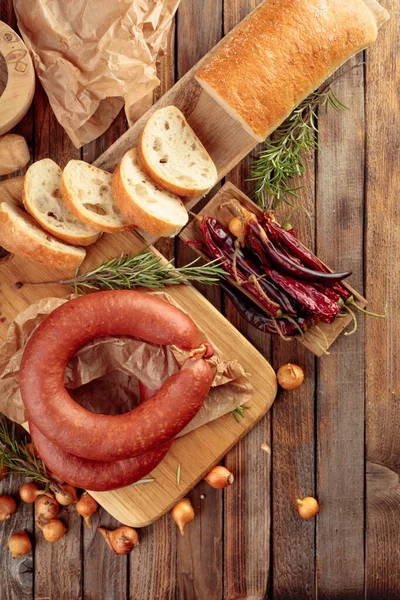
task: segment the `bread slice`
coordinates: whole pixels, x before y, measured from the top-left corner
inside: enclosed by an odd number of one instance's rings
[[[218,177],[216,168],[210,156],[186,120],[182,112],[174,106],[168,106],[154,112],[145,126],[140,139],[138,149],[140,160],[145,170],[155,182],[172,193],[181,196],[197,196],[204,195],[217,183]]]
[[[87,246],[97,241],[101,235],[99,231],[78,220],[71,212],[61,197],[60,184],[62,171],[56,163],[50,159],[43,159],[31,165],[25,176],[23,190],[23,201],[26,209],[46,231],[64,242],[75,245]]]
[[[112,233],[133,230],[134,224],[126,218],[114,201],[111,189],[111,183],[112,175],[83,161],[77,160],[71,160],[64,169],[61,179],[60,187],[63,199],[73,214],[81,221],[98,230]]]
[[[85,258],[86,252],[83,248],[78,248],[64,244],[48,234],[39,227],[31,216],[9,202],[2,202],[0,205],[0,246],[12,253],[47,265],[65,270],[73,270],[79,267]]]
[[[188,214],[180,198],[167,191],[160,189],[149,177],[142,168],[138,155],[137,149],[131,149],[124,156],[114,172],[112,180],[112,189],[115,200],[123,213],[139,227],[149,233],[161,236],[167,236],[174,237],[188,221]]]

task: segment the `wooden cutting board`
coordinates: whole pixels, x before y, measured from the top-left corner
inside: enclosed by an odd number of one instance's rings
[[[255,424],[269,409],[275,397],[277,389],[275,375],[270,365],[246,339],[192,286],[170,286],[167,291],[187,312],[193,316],[198,324],[218,345],[221,351],[230,359],[238,358],[245,370],[251,374],[251,382],[254,387],[254,395],[249,409],[245,411],[245,418],[238,422],[229,414],[176,440],[168,454],[162,462],[150,475],[156,480],[151,483],[128,487],[112,492],[92,494],[103,507],[122,523],[137,527],[148,525],[166,512],[198,482]],[[15,283],[21,281],[47,281],[68,277],[72,273],[65,273],[13,256],[0,261],[0,343],[5,340],[9,323],[20,312],[43,297],[65,297],[71,293],[71,288],[58,285],[32,287],[25,285],[16,290]],[[105,258],[111,258],[123,252],[135,253],[144,247],[145,243],[132,233],[113,235],[104,235],[98,243],[89,249],[85,264],[98,264]],[[181,484],[177,486],[177,467],[181,464]]]

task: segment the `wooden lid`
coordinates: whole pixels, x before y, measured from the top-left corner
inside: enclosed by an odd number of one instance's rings
[[[0,135],[4,134],[14,127],[24,117],[30,106],[33,98],[35,87],[35,74],[33,64],[27,48],[19,36],[7,25],[0,20],[0,53],[4,58],[6,62],[8,71],[8,75],[6,87],[3,93],[0,97]]]

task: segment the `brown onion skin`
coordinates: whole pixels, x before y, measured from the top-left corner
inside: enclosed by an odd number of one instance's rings
[[[42,530],[45,540],[51,543],[54,543],[60,540],[64,536],[66,532],[66,528],[64,524],[58,519],[51,519],[43,525],[38,524]]]
[[[229,470],[222,466],[215,466],[203,479],[212,487],[216,489],[223,489],[231,485],[234,481],[234,476]]]
[[[56,517],[60,509],[58,502],[54,498],[50,498],[46,496],[40,496],[36,502],[35,510],[37,519],[41,519],[46,520],[52,519]]]
[[[171,511],[171,515],[176,524],[177,524],[182,535],[184,535],[184,529],[186,525],[192,521],[195,517],[193,506],[188,498],[183,498]]]
[[[76,509],[78,513],[83,517],[88,528],[91,528],[91,524],[90,519],[92,515],[96,512],[98,508],[98,504],[95,499],[86,492],[84,492],[79,500],[76,505]]]
[[[32,545],[29,536],[22,530],[15,533],[9,538],[8,542],[8,546],[10,550],[12,555],[12,559],[22,556],[29,553],[32,549]]]
[[[128,555],[139,542],[139,538],[135,529],[127,526],[121,526],[115,530],[111,531],[99,526],[98,531],[102,534],[113,553],[117,555]]]
[[[0,498],[0,521],[8,520],[15,513],[17,506],[15,500],[10,496],[6,495],[2,495]]]
[[[72,504],[77,502],[78,498],[77,492],[76,488],[68,484],[63,484],[59,486],[63,493],[55,491],[55,497],[58,503],[63,506],[68,506]]]
[[[47,496],[53,498],[52,494],[43,490],[40,490],[36,484],[32,483],[26,483],[21,486],[19,493],[21,500],[27,503],[34,503],[37,497],[42,495]]]
[[[307,497],[301,500],[299,499],[296,501],[299,514],[303,519],[310,519],[316,516],[319,512],[319,505],[316,499],[312,497]]]
[[[302,385],[304,381],[304,373],[302,369],[298,365],[289,363],[280,367],[277,373],[277,377],[278,383],[283,389],[288,390],[292,390],[296,389]]]

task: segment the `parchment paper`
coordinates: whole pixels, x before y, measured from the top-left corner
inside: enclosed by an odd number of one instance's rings
[[[190,354],[172,346],[167,348],[148,344],[129,337],[105,337],[97,339],[80,349],[69,363],[65,373],[65,384],[76,401],[95,413],[120,414],[128,411],[138,404],[138,379],[148,386],[157,390],[167,378],[178,370]],[[39,324],[51,311],[65,303],[68,299],[46,298],[31,306],[17,316],[9,328],[7,340],[0,348],[0,411],[17,423],[22,423],[26,420],[19,388],[19,369],[24,347],[32,333]],[[184,434],[231,411],[238,406],[251,400],[253,389],[249,377],[237,360],[228,360],[219,350],[214,340],[207,338],[199,328],[201,341],[209,341],[215,349],[215,355],[209,360],[214,372],[214,380],[210,391],[199,413],[179,435]],[[161,292],[154,293],[174,305],[180,307],[168,294]]]
[[[128,120],[131,125],[150,106],[149,97],[159,84],[156,72],[157,55],[164,51],[170,26],[180,0],[13,0],[21,34],[32,56],[36,70],[57,118],[77,148],[98,137],[107,129],[124,105]]]

